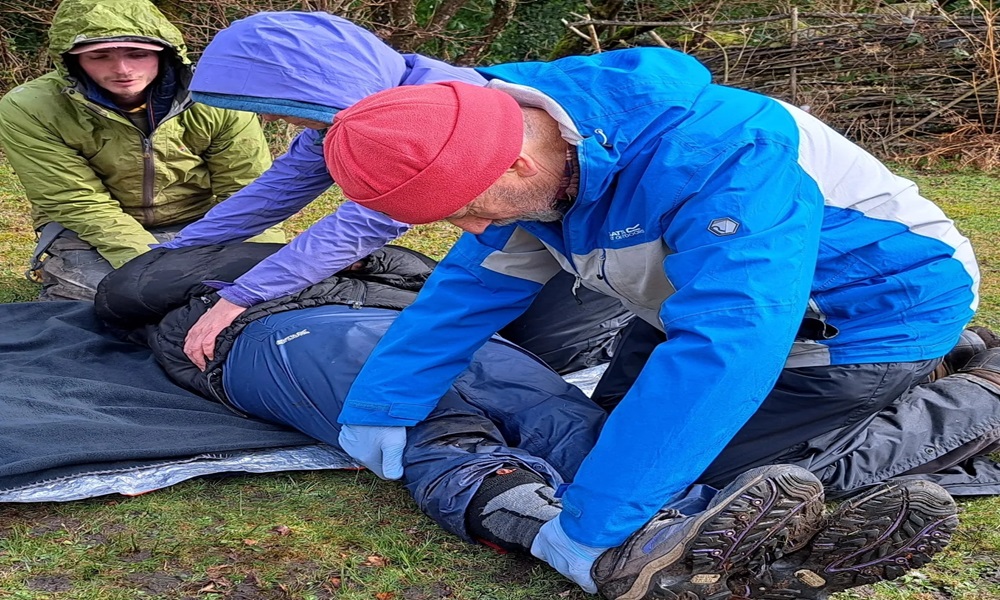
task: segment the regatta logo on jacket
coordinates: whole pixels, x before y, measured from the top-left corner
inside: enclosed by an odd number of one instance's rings
[[[636,225],[623,229],[612,231],[608,235],[612,241],[625,239],[644,233],[644,229],[638,223]]]
[[[308,329],[304,329],[300,331],[278,340],[274,343],[277,345],[283,345],[290,341],[309,334]]]
[[[728,217],[715,219],[709,224],[708,229],[710,232],[717,236],[727,236],[736,233],[740,226],[738,222]]]

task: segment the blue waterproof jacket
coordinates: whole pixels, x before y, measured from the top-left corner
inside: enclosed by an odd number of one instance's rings
[[[693,58],[669,50],[646,48],[540,63],[508,64],[482,70],[494,86],[547,111],[561,123],[564,137],[575,145],[580,165],[580,193],[561,223],[521,223],[464,236],[434,272],[417,301],[402,313],[366,364],[345,401],[341,423],[408,426],[422,420],[488,337],[523,310],[544,282],[561,268],[575,273],[582,285],[618,297],[642,318],[665,331],[668,340],[656,348],[633,387],[610,416],[597,443],[563,496],[562,525],[569,536],[584,544],[607,547],[619,544],[670,499],[693,483],[767,396],[783,367],[933,359],[949,351],[976,309],[979,275],[970,244],[936,206],[920,196],[913,182],[892,175],[881,163],[803,111],[754,93],[710,84],[710,73]]]
[[[218,33],[199,60],[190,88],[192,92],[288,100],[344,110],[366,96],[392,87],[454,80],[483,85],[486,80],[470,68],[455,67],[417,54],[399,54],[368,31],[344,19],[322,12],[263,12],[238,21]],[[275,254],[219,292],[221,296],[238,305],[249,306],[296,292],[363,258],[408,231],[409,226],[348,201],[330,215],[323,217]],[[245,240],[297,213],[334,184],[323,159],[322,131],[306,130],[296,137],[285,154],[276,159],[272,167],[252,183],[231,196],[232,202],[218,204],[202,219],[186,227],[176,239],[160,247],[175,248],[219,244]]]

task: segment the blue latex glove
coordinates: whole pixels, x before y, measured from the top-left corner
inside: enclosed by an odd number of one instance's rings
[[[543,525],[532,543],[531,554],[537,558],[546,562],[564,576],[578,584],[585,591],[592,594],[597,594],[597,587],[591,576],[591,567],[596,560],[607,548],[587,546],[571,540],[564,532],[558,516]]]
[[[406,428],[401,426],[381,426],[343,425],[338,440],[342,449],[355,459],[382,479],[394,480],[403,477],[402,456],[406,443]]]

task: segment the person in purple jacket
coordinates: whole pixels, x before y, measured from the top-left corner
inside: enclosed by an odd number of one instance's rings
[[[486,80],[473,69],[456,67],[421,55],[397,53],[371,33],[339,17],[321,12],[265,12],[237,21],[217,34],[200,59],[190,87],[194,100],[212,106],[260,113],[265,120],[281,119],[306,128],[262,176],[182,230],[175,239],[158,247],[177,248],[243,241],[295,214],[334,184],[324,162],[322,139],[335,114],[369,95],[393,87],[453,80],[484,86]],[[221,300],[190,330],[183,350],[200,369],[213,357],[217,335],[249,307],[302,289],[348,267],[406,232],[410,226],[349,201],[302,232],[284,248],[233,282],[219,282]],[[539,356],[557,371],[563,374],[607,361],[617,334],[632,316],[619,303],[574,285],[573,277],[555,278],[528,311],[501,334]]]

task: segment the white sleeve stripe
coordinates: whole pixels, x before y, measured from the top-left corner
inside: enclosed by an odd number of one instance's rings
[[[830,128],[814,117],[795,107],[779,101],[797,123],[799,137],[799,165],[816,183],[824,196],[826,205],[859,211],[869,218],[900,223],[915,234],[940,241],[954,249],[953,257],[960,261],[973,282],[973,311],[978,307],[980,274],[970,241],[957,230],[954,224],[937,205],[920,195],[915,183],[892,173],[877,159]]]

